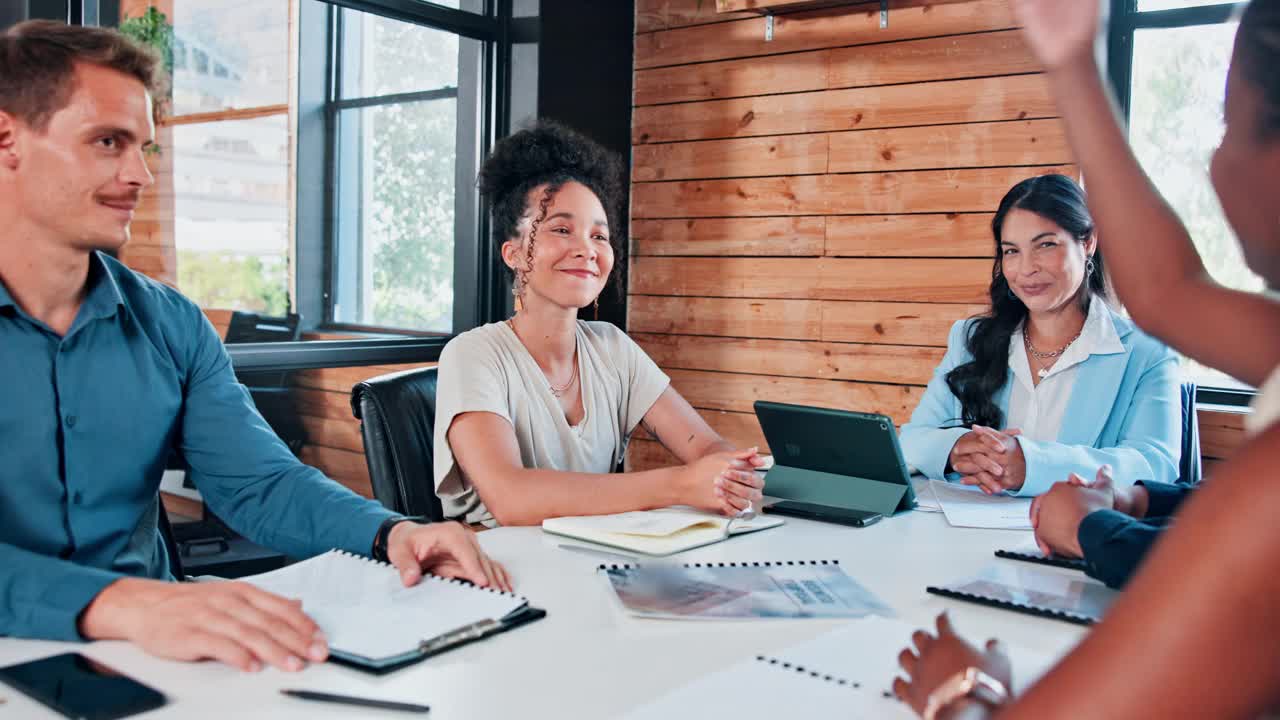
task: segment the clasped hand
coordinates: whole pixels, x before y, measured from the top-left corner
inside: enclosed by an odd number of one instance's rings
[[[1017,428],[1001,431],[975,424],[969,432],[959,438],[951,450],[948,463],[951,469],[963,476],[961,480],[962,484],[979,486],[985,494],[995,494],[1008,490],[1019,490],[1025,482],[1026,462],[1021,446],[1015,437],[1021,433]]]
[[[1038,547],[1046,555],[1053,554],[1073,558],[1082,557],[1083,551],[1078,541],[1079,528],[1085,517],[1098,510],[1118,508],[1118,503],[1110,465],[1102,465],[1092,482],[1072,472],[1067,481],[1055,483],[1049,491],[1033,500],[1030,511],[1030,517]]]
[[[750,508],[758,510],[762,507],[764,480],[754,471],[766,464],[755,446],[747,449],[734,452],[718,452],[702,457],[687,466],[686,477],[689,483],[690,505],[729,516],[733,516]]]

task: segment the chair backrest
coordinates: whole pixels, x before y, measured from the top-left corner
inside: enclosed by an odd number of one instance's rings
[[[353,415],[360,420],[366,460],[375,497],[387,508],[403,514],[425,516],[434,521],[444,520],[441,504],[434,491],[433,472],[433,448],[436,401],[437,371],[435,366],[398,372],[369,379],[353,387],[351,401]]]
[[[1178,482],[1192,485],[1200,483],[1202,475],[1202,465],[1196,402],[1197,385],[1193,382],[1184,382],[1181,387],[1182,435],[1181,457]]]
[[[295,406],[293,397],[287,386],[287,372],[278,371],[236,372],[237,380],[246,386],[259,412],[275,432],[286,444],[295,455],[300,453],[306,441],[306,432]],[[233,311],[224,341],[228,344],[298,341],[301,335],[300,316],[295,314],[279,317],[266,316],[244,311]]]
[[[245,311],[233,311],[224,339],[225,344],[279,342],[291,342],[299,340],[301,334],[300,317],[297,313],[279,317],[267,316]],[[287,373],[276,371],[236,373],[240,382],[252,388],[278,388],[284,386]]]
[[[182,564],[179,550],[165,506],[162,498],[157,498],[158,510],[158,526],[167,555],[170,571],[176,580],[181,581],[186,577]]]

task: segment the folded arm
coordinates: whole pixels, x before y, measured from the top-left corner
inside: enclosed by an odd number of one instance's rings
[[[957,441],[970,430],[961,426],[961,404],[947,384],[946,377],[953,369],[969,359],[964,347],[966,322],[960,321],[953,325],[949,335],[946,354],[934,373],[919,404],[913,412],[909,422],[901,427],[900,440],[906,462],[930,478],[945,478],[948,458]]]

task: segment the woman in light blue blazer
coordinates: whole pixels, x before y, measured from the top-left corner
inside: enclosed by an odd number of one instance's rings
[[[901,428],[901,441],[906,461],[926,475],[980,486],[984,492],[1034,496],[1074,473],[1092,479],[1102,464],[1110,464],[1117,482],[1177,481],[1181,441],[1180,379],[1177,356],[1112,309],[1102,257],[1082,189],[1063,175],[1044,175],[1020,182],[1003,197],[992,224],[996,253],[990,290],[991,308],[985,315],[957,322],[951,329],[947,350],[910,422]]]

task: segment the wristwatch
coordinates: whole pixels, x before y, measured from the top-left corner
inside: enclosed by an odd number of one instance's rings
[[[393,516],[383,521],[376,532],[372,548],[371,558],[380,562],[388,562],[387,551],[388,538],[393,527],[402,522],[413,522],[426,523],[430,520],[424,516]]]
[[[951,676],[937,687],[929,696],[922,716],[923,720],[934,720],[943,709],[962,698],[970,698],[994,708],[1001,706],[1009,700],[1009,693],[1003,683],[976,667],[971,666],[963,671]]]

